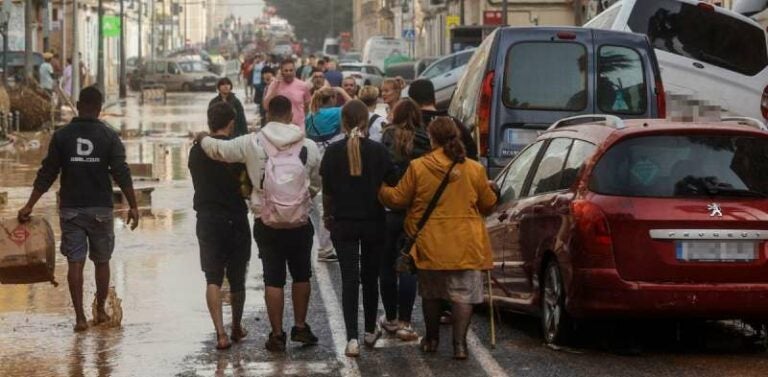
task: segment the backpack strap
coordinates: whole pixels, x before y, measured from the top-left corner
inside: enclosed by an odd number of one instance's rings
[[[380,120],[381,116],[378,114],[374,114],[369,120],[368,127],[369,131],[370,129],[379,118]]]

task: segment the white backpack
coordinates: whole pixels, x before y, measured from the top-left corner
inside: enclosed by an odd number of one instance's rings
[[[263,134],[259,134],[260,144],[264,149],[267,157],[262,185],[263,197],[261,212],[261,221],[267,226],[277,229],[291,229],[300,227],[308,223],[311,200],[309,192],[309,179],[300,157],[301,152],[304,146],[302,141],[297,142],[285,150],[279,150],[266,139]]]

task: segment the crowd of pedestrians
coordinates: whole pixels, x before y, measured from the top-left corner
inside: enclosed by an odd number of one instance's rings
[[[332,62],[310,58],[308,64],[297,69],[295,60],[283,60],[275,72],[266,60],[255,60],[248,73],[249,94],[261,105],[262,125],[257,132],[249,132],[242,103],[233,93],[233,83],[226,78],[219,81],[217,96],[210,101],[207,115],[209,132],[199,134],[190,152],[189,167],[192,176],[201,267],[206,281],[205,297],[216,334],[216,348],[225,350],[248,335],[242,323],[245,302],[245,284],[253,236],[263,268],[266,306],[271,329],[264,346],[272,352],[285,351],[287,340],[309,345],[319,342],[307,321],[310,304],[313,247],[320,262],[339,262],[342,284],[342,305],[347,339],[346,356],[360,355],[358,322],[359,290],[362,285],[364,324],[362,339],[365,347],[374,347],[383,330],[404,341],[416,341],[420,336],[412,321],[417,292],[421,295],[426,331],[419,346],[426,352],[435,352],[438,342],[440,316],[446,308],[452,312],[454,356],[459,359],[467,358],[466,336],[473,305],[482,301],[482,273],[493,264],[482,217],[496,204],[497,191],[476,159],[476,147],[464,125],[434,108],[434,89],[429,81],[419,80],[412,83],[407,98],[399,98],[404,85],[400,79],[386,79],[380,88],[369,86],[358,87],[354,79],[339,77]],[[62,206],[72,204],[81,207],[66,220],[65,236],[71,272],[81,270],[87,251],[84,234],[99,221],[102,212],[86,210],[91,206],[111,207],[111,203],[69,202],[67,183],[80,166],[64,167],[61,153],[76,147],[58,144],[77,139],[77,154],[81,154],[81,135],[90,135],[95,151],[103,155],[101,171],[89,170],[81,174],[116,174],[131,204],[132,223],[137,221],[129,173],[125,174],[124,151],[118,139],[96,120],[103,98],[94,87],[82,91],[78,105],[85,118],[78,118],[55,135],[49,155],[44,161],[29,204],[19,212],[19,220],[27,220],[35,201],[49,188],[59,171],[63,171]],[[73,275],[70,283],[77,314],[77,330],[83,330],[82,299],[82,276]],[[225,276],[229,282],[232,308],[231,333],[225,333],[221,289]],[[287,272],[291,275],[291,295],[294,321],[289,336],[284,328],[283,317]],[[90,256],[99,267],[108,262],[112,246],[100,247],[98,239],[90,239]],[[387,105],[386,117],[374,112],[381,101]],[[103,295],[103,274],[97,274],[100,301]],[[386,314],[377,319],[379,296]],[[248,208],[254,217],[252,229],[248,224]],[[106,186],[92,189],[106,196]]]

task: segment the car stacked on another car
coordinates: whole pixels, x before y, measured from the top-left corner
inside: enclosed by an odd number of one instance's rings
[[[517,153],[536,138],[537,133],[559,119],[582,114],[602,113],[627,118],[664,118],[666,102],[654,50],[645,36],[626,32],[568,27],[510,27],[498,29],[488,36],[474,53],[458,85],[449,109],[450,114],[475,131],[480,153],[492,177]]]
[[[439,59],[430,64],[424,71],[420,73],[416,79],[427,79],[432,81],[435,88],[436,107],[439,109],[446,109],[449,105],[457,84],[464,72],[468,62],[474,52],[474,48],[469,49],[454,53]],[[407,86],[403,91],[402,96],[407,98]]]
[[[719,106],[729,114],[756,118],[768,122],[768,35],[764,27],[755,21],[740,14],[708,3],[691,0],[624,0],[615,4],[587,23],[586,27],[631,31],[647,35],[656,51],[665,88],[672,94],[683,95]]]
[[[494,302],[520,312],[540,315],[545,341],[556,344],[568,338],[573,320],[598,317],[701,319],[745,319],[752,323],[768,323],[768,146],[768,132],[759,120],[742,118],[721,122],[683,123],[657,119],[624,121],[612,115],[589,115],[560,120],[532,142],[495,178],[501,193],[497,211],[486,219],[494,254]]]

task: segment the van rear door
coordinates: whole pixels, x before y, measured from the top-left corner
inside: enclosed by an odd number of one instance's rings
[[[503,30],[492,69],[495,73],[495,84],[493,90],[489,138],[489,169],[493,171],[494,167],[503,166],[519,151],[537,137],[537,131],[544,129],[559,119],[580,114],[595,113],[592,93],[594,84],[590,78],[589,72],[594,72],[593,36],[591,30],[580,28],[538,28],[509,28]]]

